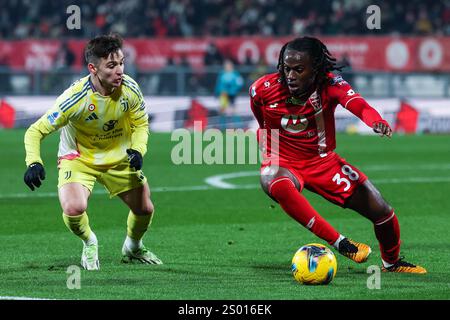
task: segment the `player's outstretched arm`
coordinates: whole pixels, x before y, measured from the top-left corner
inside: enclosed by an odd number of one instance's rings
[[[372,128],[374,132],[378,133],[381,136],[386,136],[390,138],[392,135],[392,130],[387,121],[383,119],[376,109],[369,105],[366,100],[353,90],[351,86],[346,81],[341,78],[335,78],[337,83],[330,87],[330,94],[337,99],[340,104],[360,119],[368,126]]]
[[[40,143],[43,138],[46,135],[39,130],[39,120],[31,126],[25,133],[24,142],[25,147],[26,157],[25,161],[27,166],[27,169],[24,175],[24,181],[27,186],[34,192],[35,187],[37,188],[41,186],[41,180],[45,180],[45,171],[43,166],[43,162],[40,156]]]
[[[349,100],[345,106],[347,110],[351,112],[359,118],[370,127],[378,134],[381,136],[386,136],[390,138],[392,135],[392,130],[387,121],[382,118],[381,115],[362,98],[359,97],[356,99]]]
[[[27,167],[24,177],[24,181],[32,191],[41,185],[41,180],[45,180],[45,172],[40,154],[40,148],[41,140],[45,138],[49,134],[55,131],[59,126],[53,125],[49,122],[49,115],[54,114],[51,110],[30,126],[26,132],[24,138],[24,143],[26,156],[25,160]]]

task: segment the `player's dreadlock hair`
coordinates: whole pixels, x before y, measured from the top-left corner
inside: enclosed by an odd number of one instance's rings
[[[110,54],[118,51],[122,46],[123,40],[119,34],[112,34],[108,35],[104,35],[98,36],[90,40],[87,45],[84,51],[84,55],[87,63],[92,63],[97,65],[101,57],[102,58],[107,58]]]
[[[312,60],[312,67],[316,75],[316,82],[320,87],[326,80],[327,73],[336,70],[341,71],[344,66],[338,66],[336,62],[337,60],[331,54],[323,43],[317,38],[304,36],[306,37],[297,38],[285,44],[280,51],[277,68],[282,82],[286,82],[285,76],[283,71],[284,63],[284,54],[287,49],[290,49],[308,53]]]

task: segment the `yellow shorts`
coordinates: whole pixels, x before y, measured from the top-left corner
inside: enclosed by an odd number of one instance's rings
[[[126,160],[114,166],[104,168],[96,166],[90,166],[76,159],[70,160],[62,159],[59,164],[59,168],[58,189],[65,184],[74,182],[79,183],[88,188],[91,193],[94,187],[95,180],[97,181],[105,186],[105,187],[109,192],[111,197],[126,191],[137,188],[145,184],[147,180],[141,169],[136,171],[136,170],[129,167],[129,162]]]

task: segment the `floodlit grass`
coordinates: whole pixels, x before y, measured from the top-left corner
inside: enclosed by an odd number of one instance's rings
[[[120,264],[120,249],[125,236],[128,210],[118,198],[110,200],[99,183],[90,199],[88,211],[92,227],[99,240],[100,272],[81,271],[81,289],[67,289],[67,267],[79,264],[82,242],[64,227],[56,191],[57,179],[56,158],[58,135],[54,134],[44,140],[41,151],[48,176],[40,189],[31,193],[23,182],[24,164],[23,130],[0,131],[1,154],[0,161],[0,205],[1,211],[0,238],[2,245],[0,252],[0,296],[12,296],[62,299],[276,299],[450,299],[449,242],[450,136],[395,136],[389,140],[374,136],[338,135],[338,153],[365,172],[395,209],[400,222],[403,243],[401,253],[410,261],[428,268],[427,275],[381,274],[381,289],[370,290],[367,286],[368,277],[367,266],[380,264],[380,255],[371,223],[352,211],[342,209],[307,191],[306,195],[316,209],[343,234],[371,245],[375,252],[366,264],[359,265],[337,254],[338,268],[336,277],[329,286],[304,286],[295,282],[290,271],[290,260],[298,247],[311,242],[323,242],[290,218],[258,188],[258,165],[173,165],[170,158],[171,149],[177,142],[170,142],[170,134],[151,134],[148,153],[145,157],[144,171],[149,180],[156,209],[154,221],[144,241],[165,263],[159,266]],[[236,189],[220,189],[206,186],[205,179],[210,176],[243,171],[256,174],[228,180]]]

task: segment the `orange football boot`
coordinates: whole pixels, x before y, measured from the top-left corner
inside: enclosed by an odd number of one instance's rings
[[[409,263],[403,260],[405,258],[401,257],[396,263],[389,267],[382,267],[382,271],[385,272],[407,273],[423,274],[427,273],[426,269],[420,266]]]
[[[372,251],[368,245],[354,241],[345,237],[339,244],[339,253],[356,262],[357,263],[361,263],[366,262],[368,258]]]

